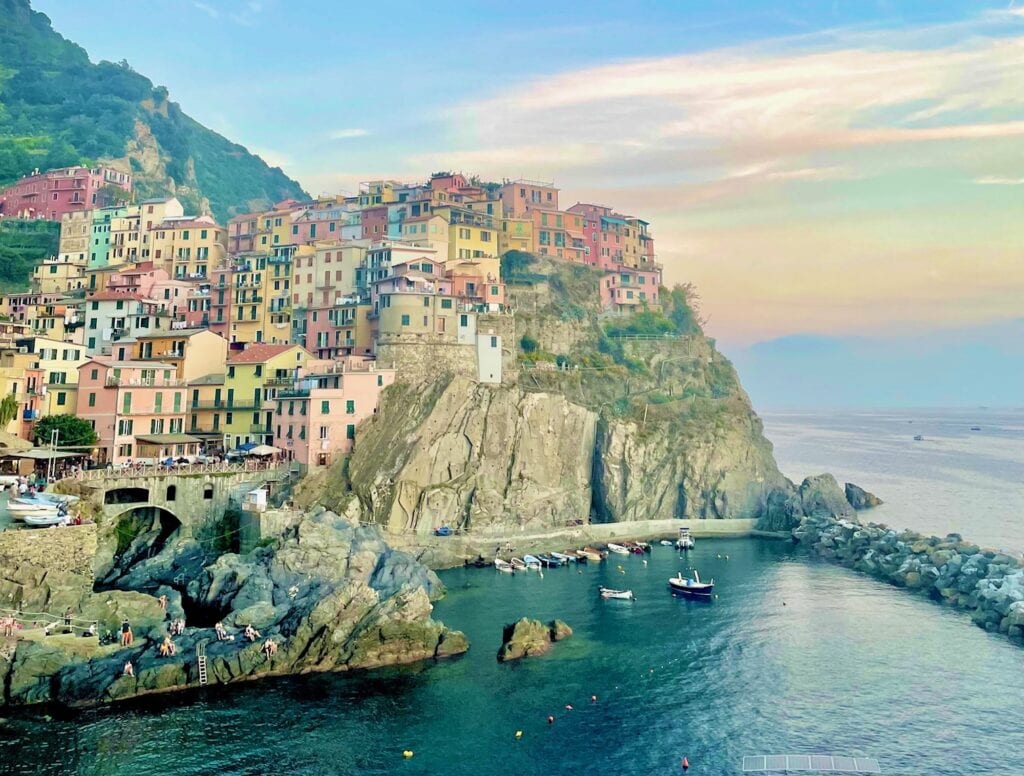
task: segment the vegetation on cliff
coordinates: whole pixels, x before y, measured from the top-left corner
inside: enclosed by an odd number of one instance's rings
[[[54,32],[46,15],[31,10],[28,0],[0,0],[0,165],[0,184],[10,182],[32,170],[114,160],[134,174],[139,197],[175,193],[191,212],[210,210],[219,220],[290,197],[305,197],[301,187],[278,168],[270,168],[263,160],[193,120],[168,98],[167,90],[132,70],[127,63],[91,62],[85,50]]]
[[[26,287],[33,268],[40,259],[57,253],[59,241],[59,224],[46,221],[22,221],[4,218],[0,223],[0,293],[8,293]],[[4,143],[0,137],[0,146]]]

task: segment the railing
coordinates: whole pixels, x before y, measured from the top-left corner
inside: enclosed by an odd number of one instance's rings
[[[287,468],[286,463],[251,459],[246,459],[238,463],[228,462],[198,464],[177,464],[170,467],[163,465],[133,465],[129,467],[83,470],[65,479],[69,481],[99,481],[107,479],[137,478],[195,474],[272,471]]]
[[[118,378],[108,376],[104,384],[109,387],[186,387],[189,383],[183,380],[171,379],[158,381],[154,379],[128,378]]]
[[[229,402],[225,400],[216,400],[192,402],[189,407],[192,409],[212,409],[232,411],[239,410],[251,410],[262,406],[251,399],[246,400],[236,401]]]
[[[278,391],[277,398],[279,399],[296,398],[304,398],[309,396],[310,392],[310,388],[300,388],[286,389]]]
[[[260,424],[254,424],[250,426],[249,433],[255,433],[265,435],[270,435],[273,433],[271,430]]]

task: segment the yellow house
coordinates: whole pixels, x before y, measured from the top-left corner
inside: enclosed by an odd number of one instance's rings
[[[196,436],[220,446],[224,439],[225,374],[222,372],[205,375],[188,381],[188,412],[186,422],[187,434]]]
[[[359,190],[359,207],[369,207],[396,202],[397,198],[395,190],[405,186],[400,182],[392,180],[380,180],[360,183]]]
[[[272,401],[278,390],[291,387],[296,375],[296,369],[304,367],[313,356],[301,346],[285,344],[254,344],[229,356],[225,377],[223,413],[224,417],[225,448],[235,448],[247,443],[263,444],[272,438],[271,416],[274,405]]]
[[[132,347],[131,358],[138,361],[154,361],[174,365],[176,369],[176,377],[181,380],[189,381],[218,370],[225,364],[227,356],[227,342],[219,335],[207,329],[180,329],[139,335]]]
[[[32,290],[42,293],[67,293],[84,288],[85,280],[85,263],[73,262],[65,258],[63,254],[57,257],[49,257],[45,259],[33,269],[31,283]]]
[[[19,402],[19,412],[2,430],[25,439],[31,439],[32,424],[42,416],[41,407],[46,395],[40,370],[32,368],[36,358],[35,354],[20,352],[18,348],[6,347],[0,350],[0,398],[7,395],[15,395]]]
[[[63,299],[56,302],[38,305],[29,314],[27,319],[30,323],[34,334],[54,340],[82,344],[84,332],[81,310],[83,302],[79,300],[69,299]]]
[[[69,263],[84,267],[88,263],[89,253],[89,244],[92,227],[93,211],[79,211],[65,214],[61,221],[58,253],[57,258]]]
[[[34,360],[30,367],[41,371],[45,391],[39,406],[43,415],[74,414],[76,409],[78,385],[78,369],[88,358],[84,346],[45,337],[32,337],[17,341],[19,346],[26,349],[29,354],[34,356]]]
[[[499,255],[504,255],[507,251],[514,250],[528,252],[535,250],[533,223],[532,218],[503,218],[501,222],[501,230],[499,234]]]
[[[447,219],[449,226],[448,232],[449,244],[448,259],[467,259],[498,255],[498,236],[500,232],[500,221],[485,213],[478,213],[463,207],[450,206],[435,209],[434,213]]]
[[[449,252],[449,226],[448,219],[438,214],[426,215],[408,218],[403,223],[403,241],[419,247],[428,247],[436,250],[438,256],[447,256]]]
[[[227,231],[206,215],[199,218],[166,220],[149,232],[151,253],[149,257],[156,267],[164,269],[171,278],[181,279],[207,277],[211,269],[220,265],[227,255]]]

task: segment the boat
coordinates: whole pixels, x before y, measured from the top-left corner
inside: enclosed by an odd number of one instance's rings
[[[497,571],[504,573],[514,573],[514,569],[512,565],[508,562],[500,558],[495,557],[494,561],[494,565]]]
[[[36,514],[28,514],[24,516],[24,521],[28,527],[48,527],[57,525],[63,522],[67,519],[66,515],[54,513],[50,515]]]
[[[714,583],[713,579],[707,583],[701,582],[698,571],[694,570],[694,575],[693,579],[683,577],[681,570],[675,578],[669,578],[668,583],[672,591],[687,596],[706,598],[710,598],[712,594]]]
[[[980,426],[973,426],[969,429],[974,432],[978,432],[982,430]]]
[[[644,551],[638,543],[634,542],[628,542],[623,545],[631,554],[635,554],[639,555],[644,553]]]
[[[528,554],[524,556],[523,560],[527,569],[534,570],[540,570],[543,564],[540,559],[533,555]]]
[[[39,501],[54,504],[59,504],[70,505],[80,501],[80,497],[68,494],[60,494],[45,492],[35,494],[34,498]]]
[[[913,437],[914,441],[924,441],[924,439],[923,435],[916,435]]]
[[[674,542],[670,540],[666,539],[659,541],[660,546],[668,546],[670,547],[674,545]]]
[[[600,597],[604,599],[635,600],[635,596],[631,590],[619,590],[602,587],[599,590]]]
[[[575,554],[571,554],[556,552],[549,552],[550,556],[555,559],[560,561],[565,564],[579,561],[579,556]]]
[[[50,516],[59,516],[63,513],[66,513],[66,508],[53,504],[45,503],[27,499],[12,499],[7,505],[7,509],[13,519],[17,520],[21,520],[30,515],[41,517]]]
[[[622,545],[613,543],[609,543],[607,546],[608,551],[612,553],[624,555],[630,554],[630,550],[626,547]]]
[[[650,553],[652,550],[652,546],[647,542],[639,541],[635,542],[636,546],[644,553]]]
[[[587,561],[601,562],[607,555],[598,550],[588,547],[584,547],[582,550],[578,551],[578,555]]]
[[[524,560],[517,557],[513,557],[510,562],[511,567],[515,570],[520,571],[527,569],[527,565]]]
[[[679,536],[675,544],[676,548],[680,550],[686,550],[693,549],[695,545],[695,542],[690,533],[689,527],[679,528]]]
[[[489,561],[481,555],[474,559],[466,559],[463,564],[467,567],[485,568],[491,565]]]
[[[540,555],[539,559],[545,567],[556,568],[563,565],[563,561],[550,555]]]

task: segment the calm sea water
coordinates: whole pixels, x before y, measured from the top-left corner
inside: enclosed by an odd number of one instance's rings
[[[48,722],[16,716],[0,726],[0,774],[265,774],[541,774],[597,771],[615,774],[678,774],[685,754],[692,774],[736,774],[743,754],[816,752],[876,756],[887,774],[961,773],[974,775],[1024,773],[1024,734],[1019,706],[1024,693],[1024,650],[974,627],[966,617],[853,573],[808,559],[784,541],[702,540],[685,561],[671,548],[656,547],[646,566],[637,557],[510,578],[490,570],[460,569],[441,574],[450,591],[435,615],[467,633],[473,647],[465,657],[435,664],[348,676],[309,676],[94,711]],[[930,516],[934,485],[944,483],[951,527],[973,537],[1000,524],[986,512],[1015,498],[1010,482],[1021,463],[1012,450],[1024,427],[1021,414],[996,424],[982,419],[981,437],[912,418],[925,443],[904,444],[899,418],[800,420],[790,415],[767,418],[785,469],[792,477],[828,468],[886,497],[886,520],[905,526]],[[503,624],[521,616],[565,619],[577,633],[546,656],[503,666],[494,660]],[[719,599],[705,604],[673,598],[666,589],[667,577],[690,564],[715,581]],[[600,584],[634,589],[637,602],[601,601],[595,591]],[[923,484],[929,493],[904,493]]]
[[[763,413],[766,435],[774,442],[777,461],[785,474],[797,481],[808,475],[831,471],[840,482],[851,481],[879,495],[887,503],[867,514],[871,520],[936,535],[954,531],[985,546],[1024,553],[1024,410],[914,410]],[[925,438],[915,442],[916,434]]]

